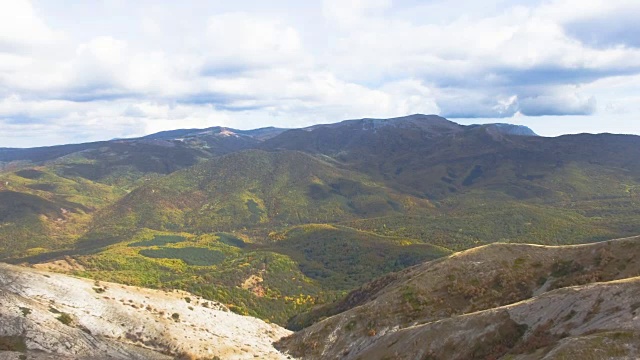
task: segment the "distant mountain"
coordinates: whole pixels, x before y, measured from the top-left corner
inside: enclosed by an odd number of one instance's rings
[[[622,174],[615,169],[626,169],[640,176],[640,137],[620,135],[571,135],[554,138],[539,137],[527,128],[514,125],[500,124],[462,126],[436,116],[414,115],[407,117],[383,120],[366,119],[345,121],[335,124],[315,126],[304,130],[290,130],[262,143],[261,148],[274,150],[279,149],[297,150],[329,156],[397,190],[433,200],[438,200],[481,188],[500,191],[518,199],[566,196],[562,192],[570,187],[574,179],[560,174],[575,166],[579,171],[596,166],[611,169],[605,172]]]
[[[236,138],[253,139],[252,144],[271,138],[287,130],[273,127],[268,127],[250,130],[242,130],[220,127],[213,127],[202,129],[181,129],[164,131],[137,138],[119,138],[108,141],[29,148],[6,148],[0,147],[0,162],[21,161],[28,161],[34,163],[40,163],[78,152],[112,146],[116,144],[133,146],[141,144],[154,145],[166,148],[175,146],[186,139],[193,140],[197,139],[210,145],[220,142],[224,144],[224,138],[238,139]],[[239,140],[227,141],[228,150],[224,150],[222,145],[218,143],[215,150],[224,153],[237,150]],[[221,138],[216,141],[210,138]],[[165,140],[155,142],[150,140]]]
[[[461,130],[462,126],[437,115],[431,115],[416,114],[412,115],[387,119],[378,119],[366,118],[354,120],[347,120],[336,123],[314,125],[301,130],[311,131],[322,128],[334,128],[360,130],[375,131],[389,127],[394,128],[418,129],[424,131],[428,131],[436,134],[440,134],[454,132]]]
[[[335,155],[341,152],[366,150],[371,151],[375,154],[396,149],[404,149],[412,143],[428,141],[435,138],[460,132],[464,127],[441,117],[433,115],[414,115],[405,117],[389,119],[371,119],[349,120],[333,124],[315,125],[307,128],[290,130],[265,141],[262,147],[268,149],[284,149],[323,153],[329,155]]]
[[[125,213],[136,221],[122,223],[119,231],[127,233],[141,226],[167,230],[213,231],[261,228],[263,232],[274,226],[340,221],[381,234],[414,238],[456,250],[489,242],[493,237],[546,243],[590,241],[640,232],[634,209],[638,201],[640,170],[640,137],[625,135],[570,135],[553,138],[540,137],[522,126],[499,124],[462,126],[438,116],[417,114],[393,119],[360,119],[290,130],[273,128],[238,130],[220,127],[167,131],[135,139],[29,149],[0,149],[0,184],[7,184],[1,189],[30,195],[29,201],[54,202],[47,208],[84,209],[65,212],[65,216],[49,216],[36,208],[28,226],[11,223],[0,230],[13,234],[12,239],[44,239],[54,233],[65,234],[59,243],[70,244],[91,227],[93,232],[107,224],[118,224]],[[216,173],[218,157],[240,154],[253,148],[277,154],[284,150],[305,152],[307,157],[291,158],[288,165],[263,165],[274,161],[238,155],[236,163],[227,162]],[[182,176],[196,176],[194,166],[207,176],[219,177],[230,189],[209,185],[215,182],[183,180],[185,187],[176,192],[173,178],[157,180],[176,171],[185,170]],[[299,178],[298,162],[318,166],[319,173],[341,171],[339,178],[314,180],[314,171]],[[277,178],[292,189],[291,193],[266,189],[272,185],[262,182],[262,178]],[[553,233],[527,230],[526,224],[551,223],[555,223]],[[36,170],[51,175],[37,179],[26,179],[15,174],[24,171]],[[341,178],[359,185],[348,191],[333,188]],[[492,235],[490,228],[500,219],[512,219],[511,223]],[[453,222],[464,228],[463,220],[474,227],[456,233],[449,228]],[[217,211],[194,210],[213,200]],[[155,193],[146,191],[155,180],[165,191]],[[268,203],[250,208],[245,204],[254,198]],[[50,246],[34,246],[42,240],[34,240],[28,248],[46,251]],[[284,209],[266,198],[288,200]],[[255,185],[231,190],[250,179]],[[438,214],[454,217],[446,223],[438,218]],[[200,163],[207,163],[210,170],[201,171]],[[67,190],[70,183],[77,183],[70,194]],[[129,192],[128,196],[116,205],[115,201]],[[259,195],[239,195],[257,190]],[[151,211],[142,210],[143,205],[153,206]],[[133,207],[121,207],[133,200]],[[425,230],[425,222],[433,226]]]
[[[188,138],[202,137],[215,135],[224,136],[234,136],[239,137],[241,136],[253,138],[259,140],[265,140],[275,136],[287,130],[282,128],[268,127],[250,130],[240,130],[222,127],[210,127],[212,128],[198,129],[183,129],[164,131],[148,135],[140,138],[141,139],[151,139],[174,140]]]
[[[491,132],[508,135],[527,136],[538,136],[534,131],[527,127],[522,125],[517,125],[501,123],[497,123],[495,124],[475,125],[475,126],[484,128]],[[475,127],[472,124],[471,127]]]
[[[79,176],[93,181],[110,182],[115,177],[130,177],[137,172],[137,177],[147,174],[167,174],[177,170],[194,165],[200,160],[233,152],[257,147],[259,143],[280,133],[285,130],[272,127],[252,130],[238,130],[220,127],[214,127],[205,129],[187,129],[164,131],[139,138],[114,140],[90,143],[24,149],[12,148],[0,148],[0,163],[4,163],[4,167],[18,168],[55,163],[61,166],[60,173],[64,176]]]

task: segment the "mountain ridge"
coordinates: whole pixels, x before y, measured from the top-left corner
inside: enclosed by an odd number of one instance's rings
[[[432,351],[432,358],[500,358],[511,351],[534,352],[551,346],[556,352],[561,346],[562,333],[570,328],[570,336],[582,336],[605,331],[633,331],[637,337],[639,328],[632,326],[637,307],[628,295],[614,299],[616,291],[606,291],[608,295],[601,294],[606,285],[615,288],[620,284],[629,295],[640,285],[640,263],[636,257],[640,248],[640,236],[591,244],[555,247],[535,246],[523,244],[491,244],[418,265],[380,278],[351,293],[335,306],[339,307],[335,312],[317,311],[318,320],[311,325],[278,342],[279,348],[288,350],[295,356],[311,359],[338,357],[347,359],[366,358],[420,358]],[[511,324],[493,336],[483,332],[491,323]],[[503,309],[523,309],[516,311],[519,315],[502,318]],[[424,342],[416,342],[414,336],[433,339],[425,349]],[[535,336],[550,336],[546,343],[536,343]],[[423,330],[440,332],[439,336],[422,334]],[[486,316],[495,320],[475,320]],[[525,324],[526,328],[521,333],[518,327]],[[616,318],[625,319],[624,327]],[[318,344],[312,348],[300,344]],[[323,341],[329,337],[334,337],[334,341]],[[519,334],[512,340],[510,334]],[[451,339],[456,345],[447,343]]]
[[[453,130],[459,127],[474,127],[478,126],[503,127],[508,131],[514,128],[521,129],[527,133],[535,135],[532,130],[523,125],[501,124],[483,124],[461,125],[437,115],[413,114],[391,118],[367,118],[342,120],[334,123],[326,123],[297,128],[279,128],[272,126],[243,130],[222,126],[214,126],[206,128],[194,128],[165,130],[137,137],[118,138],[84,143],[74,143],[29,147],[14,148],[10,147],[0,147],[0,161],[6,161],[9,156],[5,153],[20,152],[25,150],[46,149],[50,151],[72,146],[79,148],[86,148],[113,142],[127,142],[139,140],[174,140],[184,137],[193,137],[206,134],[219,134],[225,131],[232,133],[262,140],[266,140],[289,130],[301,130],[310,131],[324,127],[338,127],[357,123],[362,124],[372,129],[389,126],[416,125],[426,128],[435,127],[448,128]]]
[[[311,326],[323,317],[349,311],[351,305],[369,300],[367,291],[361,289],[342,303],[331,304],[371,280],[381,287],[397,271],[459,251],[497,242],[556,245],[596,242],[640,233],[640,137],[621,135],[570,135],[551,138],[536,136],[517,126],[495,124],[463,126],[437,116],[417,115],[391,119],[359,119],[301,129],[260,129],[248,134],[221,127],[164,133],[144,139],[118,140],[71,153],[37,150],[35,158],[5,163],[0,175],[0,197],[11,200],[0,203],[0,258],[14,263],[40,264],[79,276],[140,286],[179,288],[211,300],[222,301],[234,312],[253,315],[295,329]],[[457,281],[448,289],[436,288],[453,306],[437,310],[449,315],[471,309],[465,295],[475,291],[475,285]],[[406,318],[420,315],[424,295],[401,292],[397,296],[409,302],[397,304]],[[514,301],[535,290],[532,279],[526,277],[525,286],[501,297]],[[495,298],[485,294],[473,306],[486,308]],[[520,276],[511,266],[492,268],[497,272]],[[542,268],[531,272],[548,271],[554,264],[543,262]],[[502,285],[513,286],[506,274]]]

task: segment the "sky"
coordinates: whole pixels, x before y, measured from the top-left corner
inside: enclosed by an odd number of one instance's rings
[[[169,129],[220,126],[245,129],[268,126],[299,127],[364,117],[385,118],[417,113],[437,114],[462,124],[504,122],[525,125],[544,136],[586,132],[640,133],[640,1],[634,0],[443,0],[252,0],[217,1],[105,0],[0,0],[0,147],[28,147],[133,137]]]

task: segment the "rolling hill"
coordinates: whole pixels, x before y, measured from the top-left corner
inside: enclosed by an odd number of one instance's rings
[[[528,128],[508,124],[460,125],[435,115],[417,115],[391,119],[360,119],[296,129],[235,130],[221,127],[167,131],[139,138],[31,149],[0,149],[0,259],[17,263],[42,263],[57,270],[93,278],[155,288],[178,288],[227,304],[230,309],[298,329],[350,308],[330,303],[380,276],[460,251],[497,242],[554,245],[591,243],[640,233],[640,136],[603,134],[579,134],[552,138],[540,137]],[[450,316],[471,310],[465,302],[446,311]],[[488,308],[489,300],[475,304],[474,311]],[[548,271],[554,264],[547,264],[532,273]],[[501,295],[501,299],[521,299],[520,291],[514,297]]]
[[[124,190],[82,178],[67,178],[59,175],[49,167],[36,167],[10,172],[0,173],[0,235],[0,253],[3,258],[27,254],[32,255],[71,247],[80,236],[87,230],[92,218],[92,214],[98,209],[113,202],[125,194]]]
[[[332,223],[337,221],[386,215],[430,211],[433,207],[429,201],[410,197],[387,188],[371,180],[366,176],[344,168],[333,162],[296,151],[268,152],[257,150],[247,150],[216,158],[141,186],[101,213],[96,222],[96,227],[111,232],[115,229],[128,229],[147,228],[159,230],[203,232],[228,231],[246,228],[253,229],[257,228],[269,232],[280,227],[308,223]]]
[[[380,236],[348,228],[323,224],[309,224],[290,228],[280,233],[272,233],[270,241],[263,243],[251,242],[250,238],[239,234],[221,233],[197,235],[186,233],[169,233],[143,229],[127,240],[110,245],[100,251],[85,255],[80,255],[39,265],[46,268],[62,270],[78,275],[97,279],[153,288],[177,288],[226,303],[233,311],[266,319],[279,324],[286,324],[289,318],[317,304],[322,304],[340,298],[349,290],[387,272],[403,269],[409,266],[450,254],[450,250],[422,243],[415,239]]]
[[[184,130],[160,133],[137,139],[122,139],[102,142],[24,149],[0,148],[0,213],[5,214],[0,217],[0,235],[4,240],[0,245],[0,258],[38,255],[52,251],[68,250],[78,238],[86,232],[97,210],[116,201],[130,191],[151,180],[194,165],[209,158],[253,147],[262,140],[279,133],[281,129],[269,128],[245,131],[217,127],[198,130]]]
[[[586,245],[553,247],[516,244],[493,244],[459,253],[379,278],[352,292],[340,301],[317,309],[297,320],[303,325],[313,324],[279,342],[279,347],[295,356],[307,359],[328,358],[363,359],[376,358],[454,358],[483,359],[537,352],[535,358],[541,358],[547,353],[567,351],[585,342],[590,345],[579,350],[601,349],[604,342],[611,341],[611,348],[620,348],[621,354],[637,354],[638,348],[637,301],[632,294],[638,291],[640,238],[636,237]]]

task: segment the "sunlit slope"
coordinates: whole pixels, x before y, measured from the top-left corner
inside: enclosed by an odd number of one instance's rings
[[[324,223],[386,215],[428,211],[433,206],[427,201],[400,194],[372,181],[365,176],[307,154],[292,151],[276,152],[249,150],[217,158],[144,185],[132,192],[108,210],[102,213],[96,225],[97,229],[113,229],[117,231],[142,227],[161,230],[184,230],[200,232],[223,231],[246,228],[268,228],[313,222]]]
[[[93,213],[104,206],[113,202],[126,193],[116,188],[81,178],[67,178],[59,176],[55,171],[46,167],[37,167],[0,174],[0,240],[0,258],[16,256],[33,255],[39,253],[71,247],[76,238],[83,234],[91,223]]]
[[[528,333],[519,335],[509,347],[514,349],[519,341],[526,343],[527,336],[535,336],[535,331],[552,331],[551,344],[561,339],[563,324],[570,329],[586,329],[581,325],[611,312],[617,303],[623,309],[637,303],[635,296],[625,295],[616,300],[607,295],[598,300],[597,288],[587,287],[589,294],[596,296],[582,305],[583,310],[571,306],[535,307],[536,297],[556,289],[572,286],[634,278],[634,289],[637,285],[637,278],[640,274],[640,241],[638,237],[586,245],[553,247],[512,244],[494,244],[462,252],[379,278],[352,292],[341,301],[315,310],[307,315],[298,317],[294,325],[305,326],[315,323],[282,342],[282,346],[291,351],[293,355],[309,358],[331,357],[349,354],[349,358],[359,358],[373,344],[379,344],[385,336],[399,331],[406,335],[415,330],[417,325],[426,324],[424,328],[435,326],[445,319],[454,329],[471,333],[479,329],[463,315],[531,299],[527,316],[532,319],[545,317],[552,322],[545,328],[544,322],[526,322]],[[616,321],[611,318],[599,324],[595,322],[589,330],[625,330],[616,328]],[[568,303],[585,299],[578,290],[559,292]],[[454,348],[446,348],[446,340],[432,350],[441,356]],[[457,337],[456,333],[444,333],[439,336],[450,339]],[[637,308],[621,311],[619,315],[631,315]],[[324,340],[334,333],[338,340],[329,342]],[[480,345],[481,340],[468,336],[470,342]],[[414,348],[406,356],[415,356],[420,349]],[[318,343],[316,347],[300,346],[304,344]],[[602,306],[605,302],[612,310],[607,310]],[[571,335],[588,334],[569,331]],[[512,330],[500,333],[506,336]],[[327,316],[332,316],[323,321],[318,321]],[[526,351],[535,350],[539,344]],[[498,355],[507,354],[507,349]],[[517,325],[523,322],[516,319]]]
[[[253,243],[249,238],[228,233],[220,233],[199,235],[139,230],[126,241],[115,243],[94,254],[77,256],[72,259],[52,262],[41,266],[70,271],[82,276],[146,287],[184,289],[213,300],[224,302],[235,311],[252,315],[285,325],[288,318],[315,305],[336,299],[349,290],[390,271],[399,270],[418,263],[450,254],[449,250],[406,238],[385,237],[344,227],[321,224],[300,225],[272,235],[266,244]]]

